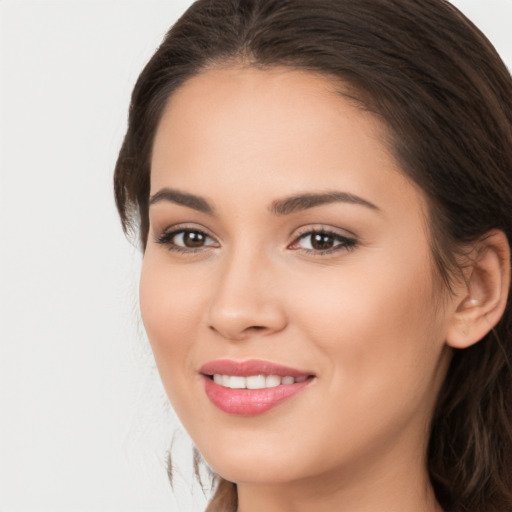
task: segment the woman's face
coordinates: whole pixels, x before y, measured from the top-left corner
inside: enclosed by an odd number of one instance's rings
[[[413,472],[423,464],[429,421],[449,357],[444,341],[450,318],[449,301],[442,300],[435,280],[427,233],[426,204],[422,193],[406,179],[384,143],[385,131],[378,119],[338,93],[331,81],[313,74],[286,69],[260,70],[239,68],[210,70],[192,79],[172,96],[157,131],[151,165],[150,230],[143,265],[140,289],[141,312],[166,391],[178,415],[206,460],[222,476],[235,482],[270,482],[299,481],[332,474],[338,479],[355,479],[383,468]]]

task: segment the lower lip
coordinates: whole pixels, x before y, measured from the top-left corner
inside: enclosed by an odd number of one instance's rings
[[[252,416],[261,414],[279,405],[295,395],[305,388],[313,379],[309,378],[305,381],[287,385],[280,385],[272,388],[256,389],[232,389],[216,384],[211,378],[204,376],[206,394],[212,403],[221,410],[229,414],[244,416]]]

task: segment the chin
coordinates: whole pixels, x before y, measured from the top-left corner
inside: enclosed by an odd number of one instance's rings
[[[289,473],[290,466],[286,464],[282,466],[278,461],[274,460],[266,461],[254,461],[256,462],[227,460],[215,461],[215,465],[210,465],[211,469],[218,475],[231,482],[238,483],[247,483],[264,485],[267,484],[282,484],[294,479],[294,475]]]
[[[301,479],[315,466],[311,460],[304,467],[300,461],[305,461],[305,454],[298,453],[296,449],[288,449],[284,446],[284,440],[280,443],[258,443],[257,441],[249,442],[245,440],[238,439],[228,444],[220,442],[215,443],[209,442],[206,449],[202,451],[202,446],[197,446],[206,462],[212,470],[226,480],[237,483],[272,484],[284,483],[291,480]]]

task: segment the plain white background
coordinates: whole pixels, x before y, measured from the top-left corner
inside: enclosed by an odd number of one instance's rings
[[[140,254],[123,238],[112,198],[112,168],[124,133],[129,96],[136,77],[171,24],[191,2],[187,1],[0,0],[0,457],[0,512],[64,512],[201,511],[205,501],[196,486],[192,490],[189,441],[182,431],[176,435],[178,466],[175,497],[170,491],[163,463],[172,434],[179,427],[166,402],[138,316],[137,289]],[[456,4],[489,36],[511,69],[512,65],[512,0],[456,0]]]

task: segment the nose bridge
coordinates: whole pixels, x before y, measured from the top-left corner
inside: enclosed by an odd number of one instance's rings
[[[272,262],[265,254],[263,250],[250,244],[239,244],[228,251],[219,264],[219,270],[211,300],[208,319],[209,327],[223,336],[230,339],[236,340],[245,338],[253,333],[267,334],[281,330],[286,323],[283,305],[279,299],[273,278],[274,270]]]

